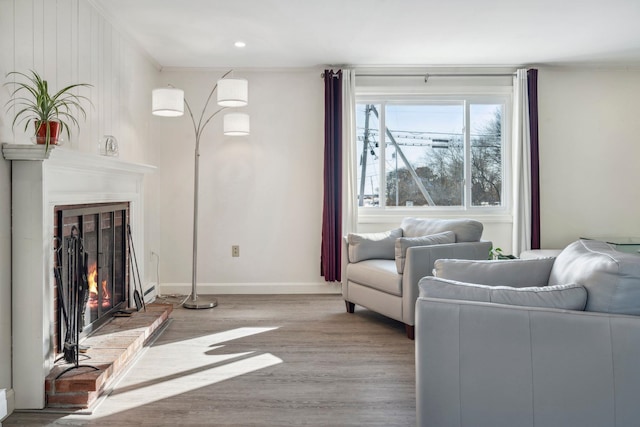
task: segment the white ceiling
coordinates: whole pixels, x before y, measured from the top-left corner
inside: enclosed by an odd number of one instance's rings
[[[94,4],[117,26],[129,33],[158,64],[164,67],[215,67],[253,68],[309,67],[325,65],[481,65],[510,65],[572,63],[608,63],[640,65],[640,0],[307,0],[93,0]],[[240,50],[233,45],[238,39],[248,45]]]

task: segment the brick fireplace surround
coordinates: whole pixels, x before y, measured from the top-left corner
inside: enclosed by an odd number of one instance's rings
[[[22,144],[18,145],[3,144],[2,150],[5,159],[12,161],[12,330],[13,359],[12,374],[16,409],[41,409],[45,407],[45,379],[53,368],[55,355],[53,349],[54,314],[53,239],[54,209],[55,205],[114,202],[130,202],[130,221],[135,248],[141,254],[145,254],[144,239],[144,175],[155,170],[154,166],[125,162],[115,158],[96,155],[53,146],[45,157],[43,146]],[[144,262],[139,264],[140,276],[144,278]]]
[[[80,357],[80,367],[64,372],[73,365],[61,361],[57,362],[47,378],[45,384],[47,408],[62,408],[72,410],[76,413],[88,413],[79,409],[90,409],[100,396],[108,394],[110,386],[130,365],[138,356],[146,342],[164,325],[173,309],[172,304],[146,304],[145,310],[133,313],[131,317],[113,318],[81,343],[89,348]]]

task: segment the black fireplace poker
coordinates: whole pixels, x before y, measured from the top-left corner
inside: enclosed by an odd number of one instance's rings
[[[58,288],[58,294],[63,296],[61,305],[65,324],[65,338],[63,346],[63,356],[65,361],[74,364],[60,373],[55,379],[59,378],[67,372],[83,367],[99,370],[96,366],[79,364],[80,343],[79,345],[80,333],[84,326],[84,316],[89,295],[88,274],[88,253],[84,251],[83,241],[76,226],[72,226],[71,235],[65,239],[67,254],[67,270],[68,274],[65,287],[58,268],[62,265],[60,259],[54,274]],[[64,246],[58,250],[65,250]]]

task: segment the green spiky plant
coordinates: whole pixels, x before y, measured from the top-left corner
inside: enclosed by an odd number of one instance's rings
[[[52,139],[50,122],[59,122],[60,133],[65,132],[70,139],[70,125],[79,127],[78,121],[74,115],[73,109],[77,110],[77,115],[81,115],[86,120],[86,113],[81,103],[84,99],[92,106],[91,102],[87,97],[71,93],[72,89],[82,87],[91,87],[90,84],[83,83],[70,85],[61,89],[53,95],[49,93],[48,83],[36,72],[30,69],[30,75],[15,71],[7,74],[7,78],[14,75],[26,81],[5,82],[5,86],[13,85],[15,89],[11,94],[11,98],[6,104],[8,109],[15,107],[17,111],[12,123],[12,128],[25,121],[24,129],[26,133],[33,122],[36,136],[42,125],[46,128],[45,135],[45,152],[48,152],[50,144],[58,142]]]

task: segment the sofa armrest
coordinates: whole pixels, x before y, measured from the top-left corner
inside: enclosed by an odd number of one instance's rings
[[[411,247],[407,249],[402,284],[403,288],[402,292],[403,298],[403,321],[408,325],[415,325],[414,315],[415,302],[419,294],[418,282],[425,276],[431,276],[435,261],[439,259],[449,258],[479,260],[488,258],[492,242],[488,241],[482,241],[478,242],[468,242],[438,245],[428,246],[421,246]]]
[[[555,258],[541,258],[524,260],[519,259],[511,260],[479,260],[475,261],[454,259],[442,259],[437,261],[434,266],[434,273],[436,277],[464,282],[494,286],[529,287],[547,286]]]
[[[426,298],[420,297],[416,304],[416,369],[418,425],[443,426],[465,425],[484,426],[510,425],[527,426],[540,425],[576,425],[613,426],[634,425],[640,417],[636,396],[640,395],[640,370],[636,367],[640,355],[640,317],[599,313],[516,306],[478,302]]]

